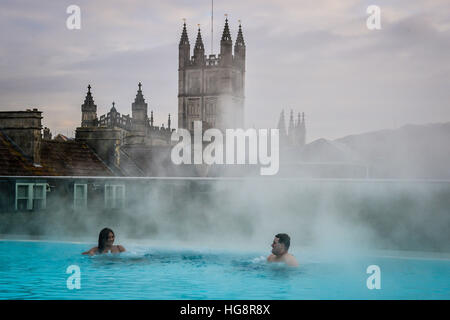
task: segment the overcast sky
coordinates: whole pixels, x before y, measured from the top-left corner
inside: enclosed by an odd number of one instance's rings
[[[247,50],[246,90],[246,125],[261,128],[276,127],[280,112],[284,108],[287,114],[291,108],[296,112],[305,112],[307,124],[307,142],[321,137],[329,139],[375,130],[396,128],[408,123],[420,124],[450,121],[450,0],[399,0],[393,1],[323,0],[214,0],[214,53],[218,53],[225,13],[228,14],[233,41],[237,34],[238,20],[241,19]],[[182,18],[186,18],[192,50],[195,42],[197,24],[201,25],[206,52],[211,52],[211,0],[186,1],[174,0],[43,1],[0,0],[0,110],[23,110],[34,106],[43,111],[43,125],[50,127],[53,133],[71,134],[81,121],[81,107],[90,82],[99,116],[107,112],[114,100],[119,113],[130,114],[139,81],[143,82],[143,91],[150,110],[154,110],[156,124],[167,123],[167,114],[172,113],[173,125],[177,123],[177,87],[178,47],[182,26]],[[66,29],[67,7],[73,3],[81,8],[81,30]],[[381,30],[367,30],[368,5],[378,5],[381,9]]]

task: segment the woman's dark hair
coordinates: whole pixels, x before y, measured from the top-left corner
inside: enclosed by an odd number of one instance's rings
[[[112,233],[114,236],[114,232],[111,229],[107,228],[103,228],[105,229],[102,229],[99,235],[98,244],[98,249],[99,253],[102,253],[105,248],[105,244],[108,239],[109,233]]]

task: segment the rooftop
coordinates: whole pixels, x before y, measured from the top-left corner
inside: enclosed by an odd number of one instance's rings
[[[21,151],[19,147],[4,133],[0,131],[0,175],[5,176],[114,176],[111,171],[86,144],[80,142],[72,141],[59,142],[51,140],[41,140],[41,163],[38,165],[33,164]]]

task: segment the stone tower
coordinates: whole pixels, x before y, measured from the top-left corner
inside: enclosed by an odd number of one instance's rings
[[[203,129],[215,127],[224,130],[228,128],[244,128],[245,54],[245,44],[241,24],[239,29],[233,52],[233,45],[227,18],[226,20],[220,44],[220,52],[218,56],[212,54],[206,57],[200,29],[199,27],[192,58],[190,54],[190,45],[185,23],[184,22],[179,48],[179,67],[178,72],[179,76],[178,113],[178,127],[193,131],[193,121],[203,121]]]
[[[305,113],[298,113],[297,121],[294,121],[294,115],[292,109],[290,113],[289,124],[286,131],[284,111],[282,109],[277,127],[279,130],[280,144],[284,147],[289,147],[304,146],[306,143],[306,136]]]
[[[88,91],[84,102],[81,107],[82,111],[82,116],[81,127],[93,127],[97,125],[97,107],[94,103],[94,101],[90,89],[91,91],[91,87],[92,86],[88,85]]]
[[[132,131],[136,133],[136,134],[140,134],[145,135],[148,124],[149,119],[148,118],[148,105],[145,101],[142,91],[142,85],[139,81],[138,90],[136,95],[135,100],[132,104]]]

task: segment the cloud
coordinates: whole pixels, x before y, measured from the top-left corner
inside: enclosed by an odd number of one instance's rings
[[[379,1],[382,15],[382,31],[368,31],[365,25],[367,1],[295,0],[277,1],[263,0],[215,2],[214,51],[218,52],[224,12],[229,14],[232,39],[236,38],[238,18],[242,20],[247,49],[246,93],[246,126],[275,127],[281,108],[306,112],[308,141],[321,137],[332,139],[349,134],[400,126],[404,124],[442,121],[450,119],[450,110],[447,106],[450,96],[445,84],[449,82],[448,56],[450,52],[450,4],[446,1]],[[0,107],[7,110],[39,106],[44,112],[44,121],[51,129],[64,131],[62,125],[72,124],[71,130],[78,126],[87,83],[91,83],[100,114],[107,112],[114,100],[120,113],[130,113],[138,82],[142,81],[149,109],[154,110],[157,123],[167,123],[167,113],[172,113],[173,124],[177,123],[177,54],[182,18],[187,18],[191,47],[195,39],[197,23],[201,24],[206,52],[210,52],[210,5],[204,2],[166,1],[162,3],[135,0],[129,1],[79,1],[82,17],[82,30],[70,31],[65,28],[66,8],[72,1],[5,1],[0,4],[0,42]]]

